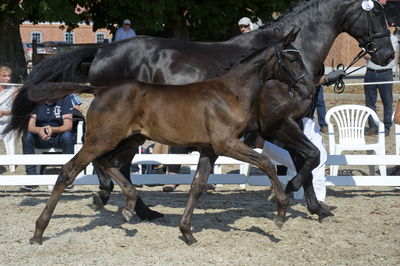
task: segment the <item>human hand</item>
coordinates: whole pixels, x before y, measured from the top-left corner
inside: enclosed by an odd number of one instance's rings
[[[41,127],[39,133],[39,134],[41,138],[41,139],[45,140],[49,140],[51,137],[53,133],[53,131],[51,127],[49,126],[44,126],[46,127]]]
[[[343,70],[341,70],[337,69],[339,70],[334,70],[327,74],[325,78],[326,82],[325,85],[330,85],[341,79],[346,76],[346,72]]]

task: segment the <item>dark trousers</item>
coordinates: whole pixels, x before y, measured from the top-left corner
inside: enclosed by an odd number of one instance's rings
[[[64,154],[74,154],[74,145],[76,141],[76,135],[71,131],[67,131],[53,136],[47,141],[42,140],[39,135],[28,132],[25,133],[22,138],[23,154],[35,154],[35,148],[59,148],[63,149]],[[26,173],[29,175],[33,175],[37,174],[37,170],[36,165],[26,165]]]
[[[377,85],[364,85],[365,98],[366,106],[372,109],[376,112],[377,91],[378,91],[382,101],[383,105],[383,109],[384,113],[383,122],[385,126],[385,130],[389,130],[392,124],[393,100],[393,84],[379,84]],[[384,72],[376,72],[367,70],[365,75],[364,82],[393,81],[393,76],[392,69]],[[370,116],[368,121],[369,127],[378,127]]]
[[[319,90],[317,98],[315,103],[316,111],[317,111],[318,123],[321,128],[323,127],[327,127],[327,124],[325,120],[326,112],[325,102],[324,101],[323,90],[322,85],[321,88]]]

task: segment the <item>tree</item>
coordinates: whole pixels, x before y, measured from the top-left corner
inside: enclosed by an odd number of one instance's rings
[[[49,21],[64,23],[69,31],[78,26],[80,21],[93,22],[93,29],[106,28],[114,33],[124,18],[130,18],[136,32],[140,34],[199,41],[221,41],[238,34],[237,20],[245,15],[255,20],[260,17],[263,21],[271,20],[272,11],[282,11],[295,1],[281,0],[235,0],[229,1],[219,0],[117,0],[25,0],[1,0],[0,5],[0,64],[8,64],[14,71],[14,80],[21,81],[26,75],[26,65],[19,32],[19,25],[26,20],[36,23]],[[82,8],[80,12],[76,12],[77,5]]]

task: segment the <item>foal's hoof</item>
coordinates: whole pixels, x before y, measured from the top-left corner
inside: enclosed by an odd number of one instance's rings
[[[29,242],[31,243],[29,244],[37,244],[42,245],[42,238],[38,238],[32,237]]]
[[[282,229],[282,227],[285,222],[285,218],[283,217],[276,216],[274,220],[275,225],[280,229]]]
[[[196,246],[198,242],[194,237],[188,238],[190,239],[183,237],[183,239],[188,246]]]
[[[97,211],[105,207],[104,206],[104,205],[100,195],[98,192],[94,192],[92,197],[93,199],[91,207],[94,211]]]
[[[122,212],[122,214],[126,222],[132,221],[130,220],[132,219],[134,215],[133,212],[130,211],[126,209],[123,209]]]
[[[321,207],[320,210],[319,214],[318,215],[318,220],[321,224],[326,218],[331,217],[335,215],[331,212]]]

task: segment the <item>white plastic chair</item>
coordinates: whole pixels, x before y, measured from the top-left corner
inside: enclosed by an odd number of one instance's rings
[[[12,132],[4,136],[2,140],[3,140],[5,147],[7,155],[14,155],[15,153],[15,142],[14,135]],[[10,171],[11,172],[15,172],[15,165],[9,165]]]
[[[376,113],[368,107],[359,105],[341,105],[331,108],[327,113],[325,119],[328,125],[329,149],[329,153],[332,155],[339,155],[344,151],[354,150],[361,151],[359,150],[374,151],[378,155],[385,155],[385,135],[384,124],[379,119]],[[367,144],[365,140],[364,132],[369,116],[371,116],[375,123],[379,125],[377,142]],[[338,170],[338,165],[331,165],[330,170],[330,176],[337,176]],[[386,165],[380,165],[379,167],[381,176],[386,176]],[[335,136],[334,125],[331,120],[333,119],[338,131],[338,143],[336,143]],[[370,167],[371,175],[373,175],[374,167]]]

